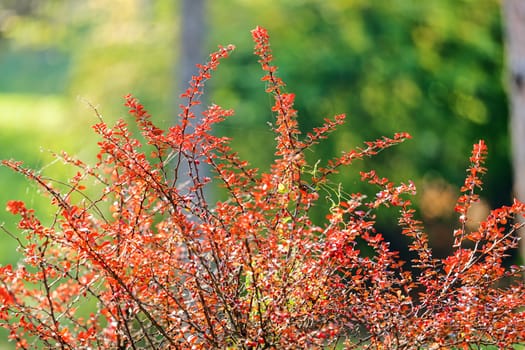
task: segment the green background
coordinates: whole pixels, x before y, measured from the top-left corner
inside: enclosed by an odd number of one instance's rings
[[[419,190],[416,200],[438,256],[446,254],[455,222],[453,207],[463,181],[472,144],[482,137],[489,145],[488,174],[485,178],[483,201],[473,215],[484,215],[488,209],[510,203],[512,184],[509,159],[508,110],[505,91],[504,52],[499,0],[394,0],[386,1],[352,0],[286,0],[270,2],[261,0],[222,0],[207,2],[205,52],[213,51],[218,44],[236,44],[237,50],[220,67],[210,82],[207,100],[236,110],[236,114],[217,128],[215,132],[233,137],[233,147],[254,165],[264,170],[268,168],[273,156],[274,139],[266,123],[272,121],[271,98],[266,96],[249,31],[259,24],[269,30],[275,60],[288,91],[296,93],[301,127],[306,132],[335,114],[346,113],[349,121],[327,141],[308,154],[310,161],[326,160],[367,140],[401,131],[409,132],[414,139],[341,173],[335,180],[343,183],[347,191],[369,193],[374,190],[358,182],[359,171],[374,168],[382,175],[397,181],[414,180]],[[168,126],[175,121],[179,83],[177,66],[181,18],[179,2],[174,0],[113,0],[110,7],[104,0],[5,1],[0,2],[0,158],[19,159],[51,176],[63,178],[68,170],[53,162],[47,150],[65,150],[84,159],[95,161],[97,139],[89,128],[98,120],[85,101],[95,104],[108,121],[125,116],[122,97],[130,92],[141,100],[159,125]],[[23,199],[45,218],[53,215],[36,187],[4,167],[0,167],[1,185],[0,208],[10,199]],[[395,248],[403,250],[405,243],[399,237],[390,212],[378,216],[378,228],[386,233]],[[13,241],[3,234],[0,238],[0,263],[16,263],[18,255]],[[1,209],[0,220],[9,229],[16,232],[14,219]],[[315,215],[322,221],[321,207]]]

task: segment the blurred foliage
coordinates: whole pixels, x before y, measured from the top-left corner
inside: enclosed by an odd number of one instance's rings
[[[351,192],[371,192],[358,179],[359,170],[372,168],[396,181],[414,180],[420,191],[419,199],[436,245],[447,241],[451,234],[450,221],[454,220],[453,201],[463,180],[471,145],[482,137],[489,145],[488,174],[485,178],[484,206],[480,210],[509,203],[512,188],[507,130],[507,100],[502,86],[503,50],[499,0],[370,1],[366,0],[283,0],[270,4],[262,0],[208,1],[208,52],[220,44],[234,43],[238,49],[220,68],[210,83],[211,89],[207,100],[236,110],[236,115],[217,128],[217,132],[233,137],[235,147],[242,156],[263,169],[270,165],[273,136],[267,123],[273,121],[270,109],[273,102],[265,93],[260,71],[253,55],[250,30],[259,25],[268,28],[277,64],[290,92],[296,92],[300,122],[305,132],[318,125],[325,118],[340,113],[348,113],[348,123],[310,156],[312,161],[325,160],[364,141],[403,130],[413,134],[413,140],[380,155],[380,161],[358,163],[338,177]],[[176,70],[178,23],[178,0],[113,0],[110,6],[103,0],[2,0],[0,6],[0,158],[17,158],[58,175],[62,170],[48,167],[50,157],[40,147],[94,156],[93,138],[87,130],[96,120],[94,113],[81,99],[89,100],[110,120],[125,115],[121,96],[131,92],[141,100],[161,125],[169,125],[176,114],[178,85]],[[42,209],[44,202],[24,180],[0,167],[3,188],[0,207],[10,198],[25,199]],[[0,260],[13,262],[13,242],[2,239]],[[0,220],[13,228],[12,219],[1,211]],[[384,217],[378,219],[385,231],[392,231]]]
[[[296,93],[301,125],[306,131],[319,124],[322,118],[339,113],[348,113],[348,124],[311,156],[323,159],[360,144],[362,140],[405,130],[413,135],[413,140],[382,154],[380,164],[364,162],[362,168],[377,167],[379,173],[399,181],[414,180],[422,193],[442,182],[452,184],[455,192],[463,182],[467,160],[472,144],[483,137],[489,146],[488,173],[483,194],[492,206],[508,203],[511,195],[511,186],[507,124],[507,103],[502,81],[503,51],[499,0],[469,1],[465,0],[415,1],[394,0],[388,2],[349,0],[315,1],[282,1],[279,6],[265,6],[263,0],[245,1],[231,1],[212,2],[212,19],[212,42],[234,41],[241,48],[232,57],[233,62],[223,66],[213,81],[214,100],[237,110],[237,115],[223,126],[222,133],[250,135],[237,143],[240,151],[248,159],[256,158],[263,167],[273,155],[264,153],[260,145],[272,141],[262,121],[271,121],[271,116],[260,106],[269,106],[271,101],[261,92],[264,86],[254,78],[260,75],[253,67],[253,58],[245,47],[249,47],[249,38],[238,39],[238,33],[245,33],[258,24],[267,27],[271,35],[275,58],[289,90]],[[339,175],[350,191],[368,191],[357,181],[359,167]],[[453,202],[448,212],[431,218],[435,226],[452,218]],[[228,2],[235,11],[225,11]]]
[[[404,146],[385,157],[385,162],[395,166],[399,179],[406,179],[406,174],[438,172],[454,183],[461,182],[466,159],[472,144],[479,137],[488,138],[493,157],[501,159],[504,173],[508,165],[506,138],[506,101],[501,82],[502,49],[498,1],[437,1],[415,2],[405,1],[379,2],[335,0],[330,2],[310,1],[287,1],[277,10],[260,13],[261,1],[235,2],[244,6],[227,16],[214,16],[213,27],[222,28],[229,27],[226,35],[220,30],[213,31],[215,42],[245,32],[258,23],[267,26],[271,34],[275,56],[290,90],[296,92],[302,125],[307,130],[318,124],[321,118],[343,112],[349,114],[349,127],[334,141],[334,150],[346,149],[364,138],[368,139],[402,130],[410,132],[414,137],[413,144]],[[245,49],[232,58],[237,62],[223,67],[214,81],[214,90],[217,100],[226,99],[238,111],[243,123],[251,123],[259,106],[270,103],[260,91],[262,85],[254,83],[253,60]],[[507,200],[509,193],[508,176],[500,176],[493,193],[500,193],[498,200]],[[238,13],[244,13],[243,20],[233,21]],[[260,18],[271,17],[266,23]],[[253,95],[263,97],[259,102]]]
[[[283,0],[270,5],[264,0],[223,0],[208,2],[209,52],[219,44],[235,43],[237,50],[221,67],[212,80],[208,100],[236,110],[236,115],[217,128],[217,132],[233,137],[235,147],[243,157],[264,169],[270,165],[273,136],[267,123],[272,121],[270,107],[273,103],[264,92],[249,33],[257,24],[268,28],[280,74],[296,94],[301,125],[305,132],[321,123],[322,119],[340,113],[348,113],[348,124],[311,154],[312,161],[325,160],[364,141],[403,130],[413,134],[413,140],[380,155],[380,162],[362,162],[338,176],[349,191],[371,192],[357,180],[359,170],[376,167],[379,173],[398,181],[414,180],[420,189],[423,215],[431,221],[430,231],[439,234],[441,225],[454,218],[450,204],[463,180],[471,145],[483,137],[489,146],[488,172],[484,195],[489,206],[498,206],[510,201],[511,185],[507,128],[507,103],[502,84],[503,52],[499,0],[370,1],[366,0]],[[13,157],[29,160],[31,164],[46,165],[38,148],[62,149],[93,155],[93,149],[85,148],[93,139],[86,130],[96,120],[93,112],[81,99],[85,99],[97,106],[107,119],[124,116],[121,96],[131,93],[139,97],[161,125],[172,124],[178,102],[176,65],[178,24],[178,0],[113,0],[110,7],[105,0],[5,0],[0,3],[0,141],[0,158]],[[8,188],[2,197],[2,205],[9,198],[23,198],[27,185],[0,168],[0,176]],[[386,231],[393,229],[381,218],[377,219]],[[10,220],[2,212],[0,221]]]
[[[250,30],[258,24],[269,28],[280,74],[289,84],[289,90],[295,92],[301,123],[306,132],[322,120],[337,113],[348,113],[348,124],[311,156],[312,160],[323,159],[360,144],[362,140],[403,131],[409,131],[415,137],[411,142],[381,155],[380,173],[388,174],[398,181],[413,179],[421,186],[443,181],[457,187],[461,184],[470,147],[478,138],[486,138],[490,151],[485,195],[492,206],[508,203],[511,191],[507,135],[507,104],[501,82],[503,56],[499,0],[470,1],[466,0],[373,2],[361,0],[285,0],[270,6],[264,1],[223,0],[208,3],[209,51],[219,44],[235,43],[239,48],[229,62],[225,63],[211,82],[212,90],[209,100],[236,109],[237,115],[218,128],[218,132],[232,136],[241,154],[263,168],[268,166],[273,154],[264,153],[264,145],[274,141],[266,123],[272,120],[269,108],[272,102],[263,92],[264,87],[251,48]],[[168,125],[176,113],[176,70],[177,0],[116,0],[109,6],[102,0],[78,1],[72,0],[24,1],[6,1],[0,11],[3,50],[0,55],[1,91],[67,95],[69,112],[74,117],[73,128],[84,129],[93,122],[93,112],[75,100],[80,96],[99,106],[105,116],[121,116],[123,110],[119,103],[121,96],[129,92],[139,97],[161,124]],[[339,179],[357,191],[367,191],[357,180],[358,170],[371,167],[366,161],[357,167],[340,175]]]

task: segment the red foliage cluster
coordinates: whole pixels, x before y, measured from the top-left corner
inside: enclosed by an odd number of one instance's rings
[[[413,183],[395,184],[371,171],[362,174],[362,179],[379,189],[374,199],[358,194],[334,198],[323,225],[314,225],[308,213],[319,197],[318,189],[328,185],[329,176],[358,159],[371,156],[410,137],[404,134],[381,138],[326,162],[324,166],[309,167],[303,153],[343,123],[343,114],[305,135],[301,135],[293,105],[294,95],[283,91],[284,82],[276,76],[266,30],[258,27],[252,32],[268,92],[274,99],[276,147],[274,162],[269,173],[260,173],[229,148],[228,139],[211,134],[211,126],[234,113],[212,104],[200,120],[191,110],[198,103],[204,84],[221,59],[228,56],[233,47],[220,48],[200,70],[183,96],[188,102],[181,106],[180,122],[166,131],[155,126],[141,104],[134,98],[126,95],[126,103],[142,134],[140,142],[122,119],[111,128],[101,119],[93,128],[100,136],[98,162],[93,167],[64,153],[58,157],[77,169],[76,175],[62,185],[23,167],[20,162],[4,161],[5,165],[37,182],[48,193],[57,212],[50,225],[44,225],[22,201],[9,201],[7,210],[21,217],[18,225],[23,236],[5,231],[17,240],[25,259],[16,267],[0,266],[0,325],[10,330],[10,337],[23,349],[39,346],[67,349],[209,348],[276,349],[337,347],[386,349],[443,348],[488,344],[504,348],[525,340],[525,290],[521,278],[523,267],[504,268],[501,260],[518,245],[516,217],[524,216],[525,205],[517,200],[510,206],[493,210],[475,233],[465,230],[469,206],[478,199],[475,190],[479,186],[487,147],[480,141],[474,148],[467,177],[456,208],[460,216],[452,254],[444,259],[434,258],[421,223],[415,219],[409,197],[416,192]],[[374,213],[382,206],[397,207],[400,212],[399,223],[414,255],[411,263],[404,264],[374,226]],[[203,188],[212,180],[203,176],[202,165],[206,163],[228,194],[228,199],[210,204]]]

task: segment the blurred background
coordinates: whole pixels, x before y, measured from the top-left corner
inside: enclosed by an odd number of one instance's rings
[[[504,85],[504,56],[500,0],[382,1],[356,0],[284,0],[272,2],[261,0],[27,0],[0,0],[0,159],[16,158],[55,177],[65,176],[65,169],[53,163],[48,150],[59,151],[63,149],[86,160],[95,161],[97,139],[89,127],[98,120],[86,101],[94,104],[109,122],[126,115],[122,96],[131,93],[140,99],[159,125],[167,126],[175,122],[179,95],[188,78],[187,59],[205,62],[208,53],[221,44],[234,44],[237,48],[231,57],[224,61],[208,85],[206,100],[236,110],[236,115],[217,128],[216,132],[233,137],[233,147],[256,167],[267,170],[272,159],[274,140],[267,123],[272,121],[272,99],[266,95],[249,31],[259,24],[269,29],[276,64],[289,92],[296,92],[300,123],[305,132],[319,125],[323,119],[341,113],[347,113],[347,124],[307,156],[311,161],[326,160],[367,140],[401,131],[409,132],[413,139],[370,160],[358,163],[334,179],[343,183],[347,191],[369,193],[374,190],[358,181],[359,171],[374,168],[382,175],[396,181],[414,180],[418,188],[416,202],[438,256],[446,255],[455,225],[454,204],[464,179],[472,144],[483,138],[489,146],[488,169],[481,203],[471,215],[481,218],[491,208],[510,203],[512,187],[508,130],[508,106]],[[22,199],[44,216],[52,213],[33,185],[1,166],[0,222],[13,231],[16,225],[3,209],[8,199]],[[394,247],[403,251],[405,243],[397,233],[392,213],[386,211],[378,217],[379,229],[387,234]],[[14,241],[2,233],[0,237],[0,263],[16,263],[18,257]],[[203,5],[202,11],[191,7]]]

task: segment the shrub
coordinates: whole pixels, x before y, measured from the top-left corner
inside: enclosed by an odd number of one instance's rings
[[[8,201],[7,210],[21,217],[18,226],[23,236],[3,230],[18,242],[25,259],[17,266],[0,266],[0,325],[10,330],[10,338],[22,349],[38,346],[80,349],[197,348],[322,348],[333,346],[372,348],[469,348],[473,345],[509,347],[525,340],[525,291],[521,278],[523,267],[504,268],[501,260],[518,245],[517,231],[521,226],[512,220],[525,214],[525,205],[517,200],[510,206],[493,210],[476,232],[465,229],[471,204],[477,201],[487,148],[482,140],[474,146],[467,175],[456,209],[460,216],[452,254],[444,259],[434,258],[425,233],[411,206],[410,197],[416,190],[413,182],[395,184],[371,171],[362,173],[362,179],[378,189],[374,198],[336,188],[323,225],[314,224],[308,214],[326,187],[334,189],[329,177],[359,159],[372,156],[409,138],[404,132],[367,143],[323,164],[308,165],[303,154],[345,121],[341,114],[305,135],[301,135],[293,106],[294,94],[284,92],[284,83],[276,74],[266,30],[259,27],[252,31],[268,94],[274,97],[276,159],[268,172],[260,173],[229,148],[227,138],[212,135],[211,128],[234,112],[215,105],[209,106],[200,120],[193,113],[204,84],[221,59],[229,55],[233,47],[220,47],[194,78],[183,96],[179,123],[165,131],[156,127],[142,105],[133,96],[126,96],[126,104],[141,133],[142,143],[121,119],[111,128],[102,118],[93,128],[100,136],[98,162],[92,166],[65,153],[56,156],[77,170],[67,183],[51,180],[13,160],[3,163],[39,184],[56,208],[56,216],[48,226],[20,201]],[[411,263],[405,264],[374,227],[375,214],[380,207],[398,207],[401,233],[410,239]],[[228,193],[228,199],[211,204],[204,190],[212,180],[204,175],[202,164],[206,164]]]

